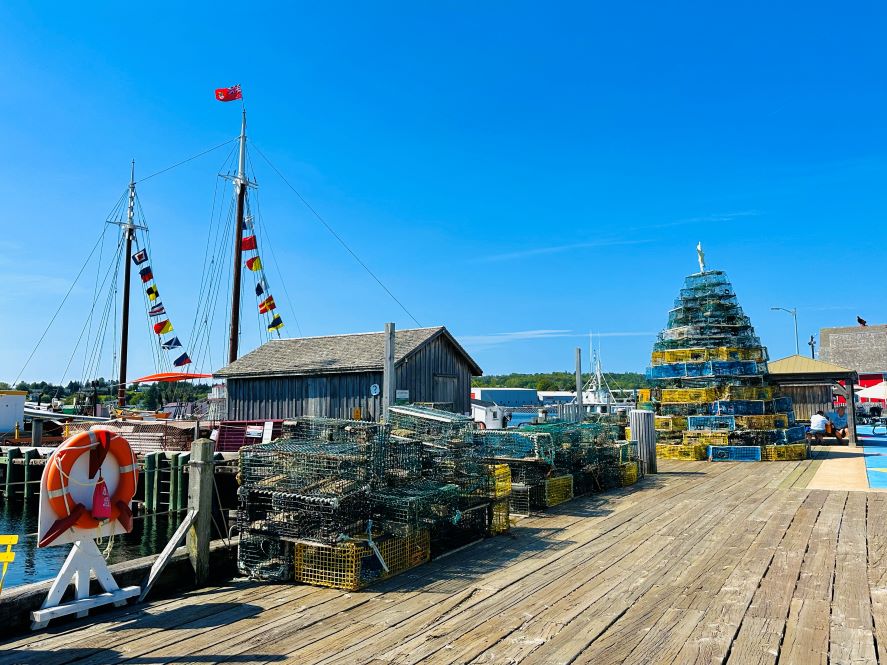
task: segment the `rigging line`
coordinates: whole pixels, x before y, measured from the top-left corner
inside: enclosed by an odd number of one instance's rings
[[[98,282],[99,273],[97,270],[96,283],[96,288],[94,297],[90,312],[83,326],[76,342],[74,348],[62,375],[61,384],[63,384],[72,363],[78,351],[84,335],[91,325],[95,308],[98,301]],[[108,270],[106,271],[105,278],[102,282],[102,287],[105,284],[113,266],[109,266]],[[101,254],[100,252],[99,263],[101,262]],[[91,337],[87,334],[87,341]],[[58,390],[55,396],[58,397]]]
[[[276,272],[280,280],[281,285],[287,300],[287,303],[300,336],[304,336],[299,320],[295,312],[293,301],[290,297],[286,284],[281,272],[280,265],[276,257],[270,237],[268,227],[264,222],[261,212],[261,204],[258,196],[255,197],[257,214],[256,218],[263,233],[264,241],[266,241],[273,260]],[[250,161],[251,171],[252,169],[252,162]],[[255,175],[253,172],[253,180],[255,180]],[[263,266],[263,277],[265,271]],[[278,329],[278,339],[280,336]],[[270,286],[268,290],[270,293]]]
[[[239,140],[239,136],[229,139],[224,142],[172,165],[151,174],[136,181],[137,185],[149,179],[185,164],[227,145],[232,142]]]
[[[75,278],[52,317],[47,326],[29,355],[14,382],[13,385],[17,384],[22,375],[57,317],[84,271],[89,264],[89,262],[102,240],[104,233],[104,229],[97,242],[94,245],[83,265],[78,272]]]
[[[274,165],[270,161],[258,147],[252,141],[250,142],[260,155],[271,168],[296,195],[308,209],[359,264],[419,327],[421,327],[421,324],[394,294],[385,285],[359,257],[344,240],[324,219]]]

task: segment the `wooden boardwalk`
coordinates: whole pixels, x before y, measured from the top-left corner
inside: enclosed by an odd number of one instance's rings
[[[264,585],[240,581],[83,620],[19,639],[0,647],[0,663],[278,663],[596,663],[887,663],[887,493],[807,489],[818,461],[761,463],[663,462],[662,473],[630,488],[575,501],[539,517],[522,520],[512,534],[490,539],[357,594],[292,585]]]

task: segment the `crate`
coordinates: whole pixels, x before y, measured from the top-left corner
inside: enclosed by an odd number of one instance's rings
[[[708,447],[708,456],[710,461],[761,461],[761,447],[757,446],[749,446],[713,445]]]
[[[685,445],[724,446],[729,445],[729,434],[725,431],[687,431],[683,433],[683,442]]]
[[[736,416],[691,416],[687,418],[688,429],[694,431],[703,430],[734,430],[736,427]]]
[[[768,386],[726,386],[723,391],[722,398],[726,400],[770,400],[773,396],[773,388]]]
[[[767,414],[765,415],[735,416],[736,425],[738,429],[749,430],[782,429],[788,426],[788,417],[784,414]]]
[[[626,463],[621,465],[621,483],[623,487],[632,485],[637,482],[639,474],[638,461]]]
[[[661,400],[664,404],[667,403],[677,404],[694,403],[694,404],[711,402],[718,399],[718,392],[717,388],[676,389],[670,388],[664,388],[661,392]]]
[[[330,546],[320,546],[297,542],[295,549],[294,576],[295,581],[316,586],[327,587],[350,591],[357,591],[378,580],[385,579],[428,561],[430,557],[430,538],[428,530],[421,530],[406,537],[384,537],[373,541],[379,555],[367,541],[349,541]],[[384,560],[388,570],[382,566],[379,556]]]
[[[793,461],[804,460],[808,458],[808,447],[806,443],[794,443],[796,444],[778,445],[770,445],[761,447],[761,459],[765,461],[770,461],[789,460]]]
[[[564,475],[562,476],[546,479],[542,484],[542,503],[544,507],[552,507],[573,499],[573,475]]]
[[[508,532],[510,528],[509,499],[506,498],[490,503],[490,518],[489,531],[490,535],[497,535]]]
[[[707,449],[705,445],[683,444],[656,444],[656,451],[657,457],[661,459],[669,459],[690,461],[693,460],[703,460],[707,459]]]

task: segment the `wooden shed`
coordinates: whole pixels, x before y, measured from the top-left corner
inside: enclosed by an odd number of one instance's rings
[[[381,417],[385,332],[272,340],[214,373],[227,381],[227,419],[232,420],[283,419],[304,416],[351,418],[358,413],[361,419],[377,420]],[[482,370],[447,330],[442,327],[396,330],[394,347],[395,385],[398,399],[402,401],[435,403],[458,413],[470,413],[470,388],[472,376],[482,376]]]
[[[800,421],[809,420],[812,414],[820,410],[827,412],[832,410],[834,402],[834,393],[847,393],[848,401],[853,402],[852,396],[853,384],[858,379],[855,371],[834,364],[797,355],[793,355],[769,363],[769,380],[779,388],[779,393],[792,397],[796,419]],[[853,409],[848,409],[848,416],[851,433],[851,445],[855,445],[855,414]]]

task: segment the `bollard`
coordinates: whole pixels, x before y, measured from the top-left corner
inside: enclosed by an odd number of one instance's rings
[[[195,575],[195,581],[198,586],[204,586],[209,578],[209,561],[212,521],[212,508],[214,472],[214,442],[210,439],[199,439],[193,442],[191,450],[191,460],[188,466],[188,510],[196,510],[196,517],[186,535],[186,545]]]

